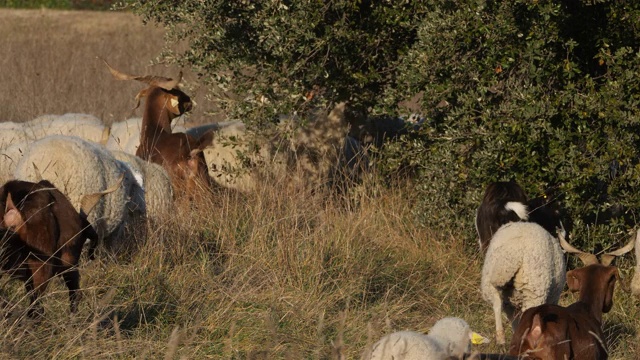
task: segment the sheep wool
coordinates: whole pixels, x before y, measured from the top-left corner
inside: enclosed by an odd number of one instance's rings
[[[102,191],[117,183],[120,177],[124,174],[123,183],[117,190],[103,197],[98,203],[88,218],[96,230],[100,238],[106,240],[108,244],[123,235],[124,226],[129,217],[129,195],[135,179],[129,169],[111,155],[107,150],[96,144],[77,137],[56,135],[43,138],[31,144],[27,151],[17,165],[14,178],[22,180],[38,182],[41,177],[53,183],[61,192],[67,196],[75,208],[79,211],[81,199],[83,195]]]
[[[517,326],[514,314],[532,307],[544,304],[557,304],[566,282],[566,273],[564,256],[558,240],[542,227],[536,223],[526,222],[513,222],[501,226],[493,236],[487,251],[482,271],[481,290],[483,298],[493,305],[496,324],[496,335],[499,343],[504,343],[504,335],[500,316],[503,309],[502,303],[507,304],[504,309],[513,326]]]
[[[57,135],[76,136],[86,140],[99,143],[104,140],[106,127],[100,119],[92,115],[77,113],[68,113],[61,115],[44,115],[23,124],[23,127],[26,134],[32,141],[38,140],[50,135]]]
[[[105,145],[107,149],[114,151],[116,150],[135,155],[140,143],[140,135],[142,123],[142,118],[131,118],[120,122],[115,122],[111,125],[108,139]],[[173,120],[172,131],[175,132],[183,132],[186,130],[184,117],[180,117]]]
[[[6,122],[0,122],[0,149],[5,149],[14,144],[27,142],[29,139],[23,128],[21,123],[16,123],[8,121]]]
[[[412,331],[402,331],[393,333],[385,336],[373,345],[371,355],[363,357],[368,360],[443,360],[452,357],[458,358],[470,350],[471,340],[474,334],[467,323],[463,319],[452,317],[448,317],[440,320],[434,325],[427,335]]]
[[[31,142],[20,142],[12,145],[4,149],[0,150],[0,183],[4,183],[9,180],[13,178],[16,167],[23,155],[27,150]]]
[[[173,190],[169,176],[165,169],[160,165],[145,161],[134,155],[120,151],[112,151],[114,157],[129,167],[137,181],[135,188],[135,198],[138,199],[142,198],[143,205],[138,207],[145,209],[147,217],[153,220],[157,220],[168,214],[172,207],[173,201]]]

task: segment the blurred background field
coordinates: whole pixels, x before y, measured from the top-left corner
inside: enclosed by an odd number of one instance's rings
[[[352,208],[316,193],[292,191],[283,184],[266,184],[250,196],[223,192],[211,201],[205,200],[194,209],[177,208],[170,218],[154,227],[131,258],[116,260],[106,257],[81,265],[81,285],[85,290],[79,313],[70,317],[64,284],[56,278],[43,300],[46,316],[38,322],[20,317],[27,304],[20,282],[4,283],[1,295],[11,303],[10,316],[0,322],[0,357],[10,359],[30,358],[47,359],[209,359],[356,359],[372,343],[387,332],[408,329],[426,332],[439,317],[462,316],[474,330],[493,340],[494,326],[491,306],[481,299],[479,288],[482,257],[478,254],[474,236],[468,232],[474,213],[461,213],[452,221],[462,225],[433,232],[418,219],[428,216],[419,209],[407,183],[401,181],[388,187],[373,180],[356,197]],[[140,84],[114,81],[96,56],[106,57],[114,67],[133,73],[173,76],[181,69],[161,65],[149,66],[162,50],[164,30],[143,23],[128,12],[5,9],[0,10],[0,32],[5,40],[0,55],[0,102],[3,106],[1,121],[26,121],[43,114],[82,113],[94,114],[108,123],[130,118]],[[634,259],[623,260],[613,311],[604,317],[612,359],[637,359],[640,319],[637,302],[627,291]],[[192,123],[212,122],[221,118],[205,115],[216,105],[207,103],[194,75],[184,68],[187,90],[199,104],[189,118]],[[505,351],[493,342],[473,349],[485,352]],[[568,305],[576,298],[566,293],[561,302]],[[15,2],[0,2],[0,6],[17,6]]]
[[[3,89],[0,93],[0,102],[6,104],[0,120],[20,122],[30,120],[44,114],[61,114],[69,112],[94,114],[108,123],[142,115],[141,111],[133,112],[135,94],[142,88],[139,83],[115,81],[97,57],[102,57],[123,71],[139,75],[150,74],[175,77],[181,69],[151,64],[161,51],[164,42],[162,29],[151,25],[144,26],[138,17],[126,12],[48,10],[6,9],[0,11],[0,32],[3,36],[3,50],[0,55],[0,81]],[[191,113],[190,118],[194,123],[211,122],[214,118],[202,116],[208,106],[201,95],[205,92],[195,87],[196,77],[184,68],[185,74],[183,83],[199,106]]]

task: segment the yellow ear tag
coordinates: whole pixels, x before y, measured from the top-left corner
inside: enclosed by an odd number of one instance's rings
[[[171,98],[170,101],[172,107],[177,109],[179,104],[179,101],[177,99],[173,98]]]
[[[472,344],[477,345],[488,343],[490,342],[490,340],[475,332],[472,332],[471,339]]]

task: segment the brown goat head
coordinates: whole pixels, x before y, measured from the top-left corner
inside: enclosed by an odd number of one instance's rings
[[[149,112],[149,119],[157,119],[158,125],[165,127],[164,130],[170,130],[170,124],[171,120],[191,110],[193,104],[189,96],[179,89],[179,84],[182,79],[182,72],[179,73],[177,79],[168,78],[160,76],[149,75],[145,76],[127,74],[113,68],[103,58],[102,60],[116,80],[135,80],[147,84],[148,87],[140,91],[136,96],[136,105],[134,109],[138,107],[142,98],[146,97],[147,101],[145,108],[145,113]]]
[[[593,264],[567,272],[567,284],[570,291],[580,293],[580,301],[591,304],[595,307],[593,311],[599,320],[601,320],[601,314],[609,312],[613,305],[613,296],[615,284],[618,277],[618,269],[614,266],[607,266],[600,264]],[[599,298],[592,298],[594,294],[603,295]]]

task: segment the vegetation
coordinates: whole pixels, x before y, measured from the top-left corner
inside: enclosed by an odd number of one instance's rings
[[[639,117],[638,113],[640,80],[636,75],[640,66],[640,3],[610,0],[534,1],[435,0],[422,2],[400,1],[385,2],[350,0],[326,2],[304,1],[267,1],[207,2],[189,0],[161,7],[153,2],[130,0],[127,5],[146,20],[167,27],[169,46],[179,38],[189,43],[182,52],[166,50],[164,60],[192,66],[211,88],[211,97],[225,106],[227,112],[261,125],[280,113],[303,112],[310,103],[304,95],[313,89],[319,99],[329,102],[348,100],[373,112],[397,110],[397,103],[420,94],[420,107],[429,120],[422,136],[390,149],[383,171],[393,173],[397,167],[410,164],[421,169],[416,190],[423,204],[421,219],[431,227],[450,228],[455,214],[472,213],[487,182],[515,178],[534,196],[551,187],[565,211],[577,244],[591,250],[623,241],[635,223],[640,208]],[[463,222],[469,238],[472,232],[471,220]]]
[[[461,316],[477,331],[490,338],[495,334],[491,307],[479,297],[481,258],[473,246],[472,217],[486,180],[512,177],[511,169],[527,169],[509,155],[526,150],[511,136],[512,126],[520,124],[522,137],[542,138],[556,134],[542,115],[518,124],[514,118],[483,115],[481,104],[492,104],[490,110],[501,109],[497,100],[473,103],[472,90],[481,91],[490,74],[505,76],[515,71],[501,62],[502,72],[497,74],[497,63],[477,77],[486,81],[435,99],[429,84],[440,84],[443,93],[450,85],[444,81],[468,74],[458,67],[487,60],[481,56],[458,60],[441,55],[439,67],[455,60],[454,76],[437,78],[418,86],[418,78],[405,76],[406,86],[383,86],[385,94],[425,92],[423,99],[431,126],[423,139],[407,139],[407,144],[389,148],[388,167],[411,162],[420,169],[422,179],[394,183],[372,181],[353,197],[359,206],[347,209],[318,193],[312,193],[275,183],[264,184],[252,195],[220,193],[213,199],[202,199],[196,210],[177,208],[166,221],[154,225],[146,236],[138,237],[139,249],[126,259],[114,259],[103,253],[95,262],[80,261],[84,296],[78,315],[69,317],[66,291],[60,279],[53,282],[43,299],[46,315],[36,322],[22,317],[28,301],[19,282],[8,282],[0,294],[8,303],[9,316],[0,321],[0,358],[28,358],[143,358],[299,359],[358,358],[365,348],[385,333],[405,329],[425,331],[441,316]],[[4,120],[24,121],[46,113],[87,112],[113,122],[129,117],[139,85],[113,81],[94,57],[106,56],[114,65],[134,73],[174,75],[175,69],[145,67],[159,49],[163,32],[152,27],[141,27],[138,19],[126,13],[64,13],[2,10],[0,14],[0,28],[11,34],[0,57],[0,82],[12,92],[0,92]],[[611,359],[634,359],[640,351],[637,330],[640,326],[637,302],[626,290],[632,273],[629,257],[618,263],[623,273],[614,297],[614,308],[604,318]],[[533,88],[550,80],[544,77],[521,88],[522,100],[512,87],[517,78],[508,78],[502,88],[512,105],[503,104],[505,111],[524,111],[515,105],[553,105],[557,111],[572,108],[552,102],[553,96]],[[531,192],[541,191],[548,181],[542,167],[535,168],[535,177],[515,176]],[[416,40],[404,56],[416,56],[430,34],[426,23],[416,29]],[[590,138],[598,122],[584,117],[580,132],[565,139]],[[448,15],[480,16],[456,8],[453,0],[432,22],[445,21]],[[631,88],[598,103],[603,107],[637,95]],[[550,153],[585,162],[568,143]],[[413,66],[432,76],[427,63],[415,60],[391,68],[404,69]],[[493,343],[475,347],[480,352],[499,352],[504,350]],[[598,193],[587,188],[572,193],[563,189],[565,197]],[[504,168],[490,156],[499,149]],[[371,111],[396,101],[381,99]],[[572,303],[576,297],[566,293],[560,303]],[[630,87],[635,82],[618,79],[618,86]],[[493,13],[473,7],[488,20]],[[582,102],[580,106],[595,111],[596,104]],[[533,6],[552,6],[544,2],[519,3]],[[459,104],[475,104],[478,108],[464,110]],[[190,121],[200,121],[205,117],[195,112]],[[193,85],[194,74],[186,74],[187,85]],[[607,121],[605,129],[614,129],[617,123]],[[541,123],[538,137],[530,129]],[[199,111],[210,104],[198,100]],[[621,162],[624,173],[635,171]],[[629,121],[635,119],[634,110],[629,108]],[[576,93],[575,99],[590,99]],[[610,239],[599,237],[603,244]],[[633,54],[622,59],[633,60]]]

